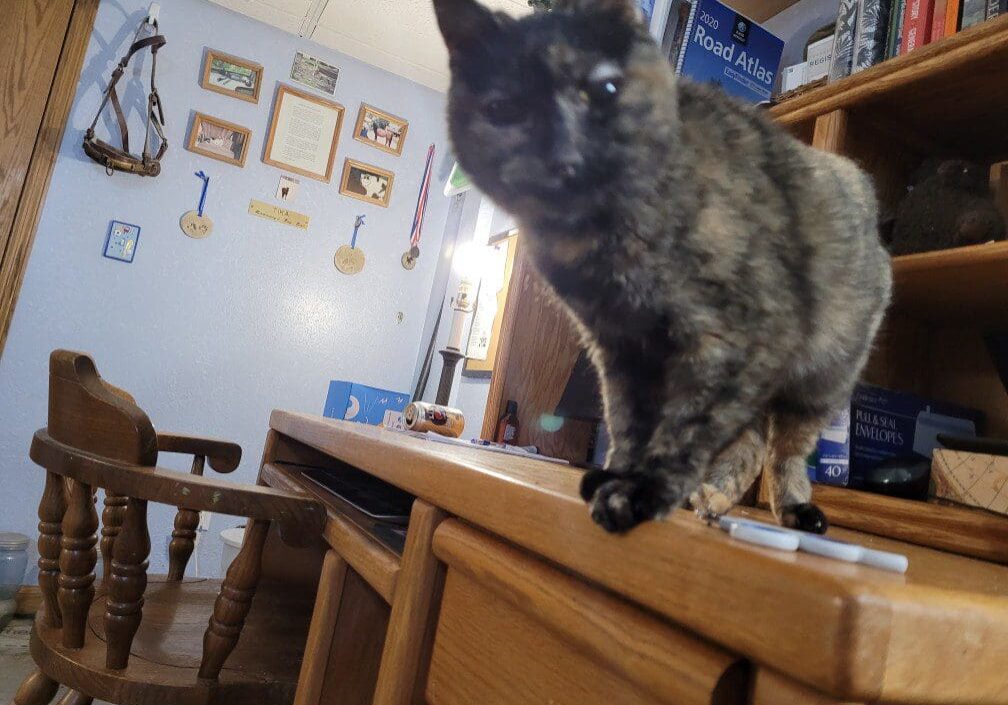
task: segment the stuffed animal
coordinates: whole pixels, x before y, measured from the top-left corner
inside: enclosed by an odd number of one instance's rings
[[[967,161],[928,159],[915,173],[906,195],[897,208],[888,245],[892,255],[899,255],[973,245],[1007,238],[1005,221],[995,204],[989,188],[989,170],[982,165]]]

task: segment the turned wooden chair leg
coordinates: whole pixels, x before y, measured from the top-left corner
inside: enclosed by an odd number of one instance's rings
[[[58,629],[63,625],[58,601],[59,562],[62,543],[62,523],[66,510],[65,486],[63,477],[48,471],[38,513],[39,518],[38,561],[39,572],[38,580],[44,603],[43,617],[49,626]]]
[[[216,601],[204,638],[202,659],[198,675],[201,681],[216,681],[225,661],[236,645],[251,605],[260,576],[263,548],[271,522],[260,520],[250,520],[247,524],[243,546],[229,568]]]
[[[93,698],[75,690],[70,690],[58,701],[56,705],[92,705],[94,699]]]
[[[97,541],[98,518],[90,486],[73,479],[67,479],[68,505],[62,524],[62,549],[59,560],[59,587],[57,595],[63,624],[63,645],[67,648],[82,648],[85,639],[87,615],[94,597],[94,570],[97,560],[97,552],[95,548]]]
[[[103,584],[107,584],[109,580],[114,550],[115,541],[120,533],[128,497],[110,492],[106,492],[102,522],[100,548],[103,564]]]
[[[143,597],[147,582],[148,557],[150,549],[150,541],[147,523],[147,500],[128,498],[122,529],[116,540],[111,568],[104,622],[107,641],[106,652],[106,667],[114,671],[127,667],[132,642],[141,621]]]
[[[23,681],[14,697],[13,705],[48,705],[56,695],[58,688],[58,683],[44,674],[39,670],[35,670]]]

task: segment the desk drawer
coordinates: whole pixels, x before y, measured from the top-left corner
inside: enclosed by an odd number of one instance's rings
[[[448,568],[425,693],[429,705],[471,705],[478,703],[517,705],[548,703],[555,705],[636,705],[651,704],[686,705],[732,705],[746,702],[747,670],[741,660],[645,612],[547,564],[534,557],[456,521],[445,521],[435,534],[435,552]]]

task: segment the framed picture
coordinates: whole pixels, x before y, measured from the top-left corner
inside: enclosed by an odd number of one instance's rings
[[[258,104],[263,76],[263,67],[255,63],[211,49],[207,49],[201,83],[202,87],[208,90]]]
[[[513,273],[518,240],[518,230],[512,229],[490,238],[485,259],[484,272],[481,280],[471,324],[463,373],[467,377],[489,377],[493,370],[498,348],[505,309]]]
[[[277,92],[271,122],[263,157],[263,162],[290,172],[326,182],[331,180],[333,168],[344,111],[344,107],[336,103],[293,88],[280,83]]]
[[[201,113],[196,113],[189,136],[187,149],[198,154],[243,167],[245,163],[251,139],[251,131],[244,127]]]
[[[340,193],[363,201],[384,207],[388,207],[390,201],[394,177],[392,172],[370,165],[350,159],[346,159],[340,185]]]
[[[334,97],[339,71],[337,67],[302,52],[297,51],[293,62],[291,72],[291,79]]]
[[[369,145],[398,156],[401,155],[408,128],[408,122],[400,118],[363,103],[360,110],[354,132],[355,139]]]
[[[110,225],[103,253],[104,257],[132,264],[135,255],[141,228],[135,225],[113,220]]]

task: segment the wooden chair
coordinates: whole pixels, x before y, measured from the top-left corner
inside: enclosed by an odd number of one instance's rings
[[[313,596],[266,582],[258,586],[264,544],[272,521],[286,540],[306,542],[322,532],[324,509],[305,497],[262,487],[221,483],[202,477],[205,460],[217,472],[229,473],[238,466],[242,450],[235,443],[156,433],[149,419],[128,393],[102,380],[88,355],[58,349],[50,357],[49,424],[34,435],[30,458],[47,471],[39,512],[39,582],[43,597],[31,638],[31,652],[37,666],[15,695],[15,705],[44,705],[53,699],[60,683],[70,688],[60,705],[88,705],[96,698],[123,705],[257,703],[291,703],[305,643]],[[245,541],[223,580],[183,580],[186,565],[193,551],[199,512],[203,510],[248,518]],[[170,567],[168,576],[147,576],[150,541],[147,524],[148,501],[179,507],[169,551]],[[155,467],[159,451],[194,455],[191,475]],[[95,488],[105,489],[100,545],[104,572],[96,588],[98,529]]]

